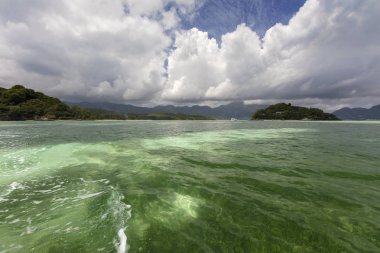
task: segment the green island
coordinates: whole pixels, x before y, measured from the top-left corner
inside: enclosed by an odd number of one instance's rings
[[[308,108],[297,106],[293,106],[289,103],[290,104],[282,103],[277,103],[279,104],[272,105],[264,109],[257,110],[252,116],[252,120],[339,120],[335,115],[328,113],[323,112],[321,109],[315,108]]]
[[[69,106],[57,98],[51,97],[44,94],[25,87],[21,85],[16,85],[8,89],[0,87],[0,120],[3,121],[41,120],[45,121],[54,120],[127,120],[125,119],[134,120],[213,120],[210,117],[197,115],[177,114],[165,113],[143,114],[124,114],[98,109],[86,109],[76,106]]]
[[[40,92],[37,92],[32,89],[28,89],[21,85],[16,85],[8,89],[2,88],[0,86],[0,120],[69,120],[88,120],[111,119],[119,120],[127,118],[123,115],[107,111],[84,109],[76,106],[70,107],[57,98],[48,96]]]

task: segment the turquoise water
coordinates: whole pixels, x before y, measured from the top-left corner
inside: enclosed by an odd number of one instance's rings
[[[0,122],[0,252],[234,252],[347,252],[380,252],[380,122],[291,122],[163,121],[119,122],[115,121],[89,122],[58,122]]]

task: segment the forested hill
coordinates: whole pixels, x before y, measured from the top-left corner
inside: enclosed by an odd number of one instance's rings
[[[70,107],[58,99],[33,90],[20,85],[16,85],[11,88],[7,89],[0,87],[0,120],[44,120],[67,119],[80,119],[84,120],[107,119],[125,119],[125,115],[116,114],[111,112],[90,110],[74,106],[75,107]]]
[[[272,105],[264,109],[259,110],[254,113],[252,117],[253,120],[339,120],[334,114],[325,113],[321,110],[317,108],[308,108],[296,106],[292,106],[291,104],[280,103],[278,104]]]

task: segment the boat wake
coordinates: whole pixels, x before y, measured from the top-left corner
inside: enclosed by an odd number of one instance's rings
[[[116,246],[117,246],[117,249],[118,253],[126,253],[128,249],[127,246],[127,236],[125,234],[124,229],[120,228],[118,232],[119,242]]]
[[[117,238],[116,235],[113,241],[113,244],[118,253],[127,253],[129,248],[127,241],[127,237],[125,233],[125,230],[127,226],[127,221],[131,218],[131,214],[132,210],[131,205],[126,204],[123,202],[124,196],[113,187],[111,187],[112,191],[111,190],[111,195],[107,202],[108,207],[107,212],[102,215],[102,219],[112,219],[116,228],[115,235],[117,232]]]

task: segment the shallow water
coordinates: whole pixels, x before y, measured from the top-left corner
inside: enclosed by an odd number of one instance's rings
[[[380,122],[258,122],[200,121],[82,122],[0,122],[0,252],[235,252],[380,252]]]

